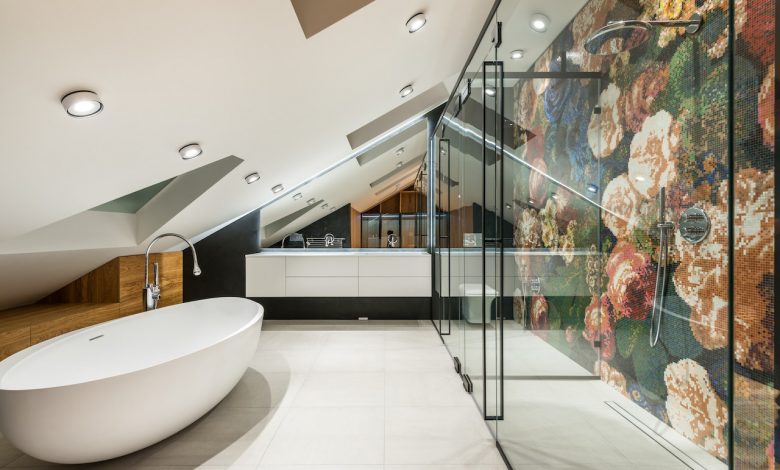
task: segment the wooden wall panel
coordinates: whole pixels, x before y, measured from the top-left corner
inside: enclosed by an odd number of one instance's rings
[[[120,257],[114,259],[81,277],[43,299],[38,303],[114,303],[119,302],[119,271]]]
[[[119,270],[120,274],[119,293],[119,301],[122,315],[138,313],[143,311],[143,304],[142,293],[144,281],[144,263],[145,257],[141,255],[120,257]],[[170,252],[164,253],[150,254],[149,277],[153,281],[153,263],[158,261],[160,268],[160,277],[161,295],[159,307],[167,306],[182,303],[183,299],[182,260],[182,252]]]
[[[0,360],[1,360],[9,356],[30,346],[31,346],[30,335],[30,326],[27,326],[18,328],[6,330],[0,330]]]
[[[409,214],[417,212],[417,204],[418,192],[414,191],[402,191],[400,194],[400,212]]]
[[[50,317],[43,321],[30,325],[30,343],[35,344],[71,331],[115,319],[120,317],[120,304],[115,303],[111,304],[65,304],[55,311],[51,312]]]
[[[134,255],[116,258],[42,299],[39,303],[0,312],[0,360],[27,347],[68,332],[143,311],[142,294],[144,275],[144,255]],[[150,267],[156,260],[160,265],[161,294],[160,307],[177,304],[183,302],[182,252],[151,254]]]
[[[361,229],[361,213],[353,208],[350,208],[350,232],[351,248],[361,248]]]
[[[396,193],[380,203],[380,212],[383,214],[391,214],[399,213],[400,207],[400,197],[398,193]]]

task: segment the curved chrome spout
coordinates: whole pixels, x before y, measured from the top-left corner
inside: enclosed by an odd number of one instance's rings
[[[158,266],[155,262],[155,279],[154,284],[149,284],[149,256],[151,249],[155,242],[162,238],[172,236],[180,239],[187,243],[192,251],[193,259],[193,275],[198,276],[203,272],[199,266],[196,251],[192,243],[186,238],[181,235],[174,233],[164,233],[156,237],[151,241],[146,250],[145,255],[144,289],[143,287],[144,308],[146,311],[157,308],[157,304],[160,296],[160,290],[158,274]]]

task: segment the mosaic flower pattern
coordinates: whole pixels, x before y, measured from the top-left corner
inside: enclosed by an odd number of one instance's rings
[[[616,318],[625,317],[637,320],[642,320],[646,318],[652,307],[652,300],[655,276],[650,263],[650,256],[645,253],[638,252],[634,246],[627,242],[618,242],[613,251],[606,266],[606,272],[609,279],[607,289],[607,294],[615,312]]]
[[[735,180],[735,206],[739,208],[735,213],[735,270],[741,274],[734,279],[735,312],[734,333],[734,348],[735,358],[738,363],[755,370],[769,372],[773,369],[774,359],[773,337],[774,323],[774,313],[769,307],[769,300],[761,291],[765,286],[765,282],[772,274],[764,264],[756,265],[753,261],[770,258],[774,255],[774,220],[772,194],[774,183],[774,171],[764,172],[754,169],[746,169],[737,173]]]
[[[725,432],[725,427],[728,416],[727,409],[723,401],[716,393],[710,381],[707,370],[695,361],[688,359],[684,359],[666,366],[664,378],[669,395],[666,401],[666,408],[672,427],[686,437],[721,459],[726,457],[727,447]]]
[[[534,121],[537,109],[537,94],[531,81],[518,82],[519,90],[515,90],[519,97],[515,110],[515,122],[520,129],[530,129]]]
[[[677,153],[680,142],[680,126],[676,123],[669,112],[662,110],[645,120],[639,133],[634,136],[630,146],[630,158],[628,164],[628,171],[629,181],[636,191],[646,198],[654,198],[661,187],[669,186],[677,180]]]
[[[656,97],[665,89],[669,80],[669,66],[662,64],[653,64],[636,78],[626,92],[619,96],[620,101],[618,105],[620,116],[627,129],[634,133],[639,133],[644,122],[650,114]]]
[[[548,318],[549,310],[549,306],[547,300],[544,296],[537,295],[532,297],[530,308],[530,320],[531,328],[537,332],[540,336],[545,337],[549,328]]]
[[[617,369],[613,367],[606,361],[601,361],[599,371],[601,379],[606,383],[611,386],[622,394],[628,397],[627,381],[626,377]]]
[[[560,57],[566,57],[567,71],[601,71],[607,79],[596,86],[584,79],[534,79],[517,84],[515,118],[543,138],[533,139],[519,153],[527,162],[543,157],[548,173],[576,193],[548,183],[547,201],[540,201],[528,212],[516,210],[516,226],[524,226],[515,246],[531,246],[559,254],[545,263],[523,261],[526,274],[555,273],[567,289],[581,285],[587,298],[550,296],[539,302],[536,323],[564,333],[544,338],[587,368],[595,364],[603,380],[718,458],[727,459],[729,371],[729,301],[734,302],[733,345],[737,371],[772,387],[774,376],[774,256],[775,38],[775,0],[591,0],[533,65],[533,71],[561,71]],[[693,245],[673,231],[665,306],[674,315],[666,315],[657,347],[650,348],[647,339],[658,254],[657,197],[661,187],[666,187],[667,219],[677,222],[685,209],[696,205],[708,214],[712,227],[704,240]],[[581,49],[582,40],[607,21],[622,19],[685,19],[696,11],[705,18],[695,39],[681,28],[658,28],[651,32],[651,40],[636,48],[605,56],[590,56]],[[757,412],[747,399],[735,402],[735,419],[753,423],[734,436],[736,468],[764,469],[773,467],[773,419],[739,417]],[[729,176],[734,178],[733,286],[729,286]],[[728,100],[734,102],[734,167],[729,167]],[[532,182],[525,172],[515,196],[529,197]],[[730,41],[728,23],[733,10],[735,29],[733,56],[727,53]],[[587,210],[598,200],[586,191],[589,184],[596,184],[601,201],[595,212]],[[755,399],[777,411],[769,395],[751,394]],[[729,70],[734,70],[734,96],[729,95]],[[590,249],[590,255],[570,257],[570,253]],[[533,183],[536,197],[542,197],[541,184]],[[601,107],[601,115],[592,114],[596,103]]]
[[[623,128],[620,119],[620,111],[618,105],[621,93],[620,89],[611,82],[606,89],[602,92],[599,98],[600,113],[593,113],[588,128],[588,142],[595,158],[602,158],[611,155],[615,150],[623,137]]]
[[[701,205],[703,210],[708,214],[711,222],[710,232],[707,238],[698,244],[690,244],[681,237],[675,237],[675,252],[679,258],[679,264],[675,271],[673,279],[676,292],[691,308],[690,325],[693,335],[705,349],[714,350],[728,345],[728,268],[727,264],[728,240],[727,216],[724,204],[713,205],[706,202]]]
[[[762,129],[762,135],[764,144],[773,150],[775,146],[775,67],[772,63],[768,68],[768,72],[761,85],[759,96],[758,115],[760,125]]]
[[[521,213],[519,222],[515,227],[515,246],[522,247],[527,249],[534,248],[541,246],[542,232],[542,225],[536,210],[531,208],[526,208]]]
[[[609,299],[605,293],[601,297],[595,296],[592,299],[590,304],[586,307],[584,321],[585,327],[582,333],[584,338],[593,346],[596,341],[602,341],[602,346],[598,348],[602,360],[611,360],[614,356],[616,347],[614,325],[615,321]]]
[[[602,219],[605,226],[619,239],[626,239],[631,236],[639,224],[639,207],[642,202],[642,198],[629,182],[627,173],[612,179],[604,190],[602,198]]]
[[[548,172],[547,165],[544,159],[539,157],[532,160],[531,165],[534,169],[529,174],[528,186],[529,190],[529,196],[535,205],[544,205],[546,201],[548,189]]]

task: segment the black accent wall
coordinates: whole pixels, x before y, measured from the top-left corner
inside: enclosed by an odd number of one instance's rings
[[[303,234],[304,238],[317,237],[324,237],[326,233],[331,233],[336,238],[344,238],[343,247],[347,248],[351,248],[350,223],[350,217],[351,205],[347,204],[317,220],[308,226],[298,231],[299,233]],[[281,247],[281,241],[273,245],[273,249]],[[324,210],[316,208],[315,211],[320,211],[325,212]]]
[[[245,297],[245,255],[259,252],[260,210],[255,210],[215,232],[195,244],[202,273],[198,278],[192,275],[192,256],[189,248],[184,251],[183,270],[183,298],[185,302],[208,298],[228,296],[235,297]]]
[[[356,320],[362,317],[366,317],[370,320],[430,320],[431,297],[394,297],[390,298],[356,297],[345,298],[325,297],[307,297],[305,298],[250,298],[262,305],[264,309],[264,319],[275,320],[283,319],[310,320]]]

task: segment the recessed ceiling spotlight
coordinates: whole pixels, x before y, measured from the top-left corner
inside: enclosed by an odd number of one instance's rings
[[[517,49],[510,52],[510,58],[514,60],[518,60],[522,58],[523,58],[525,51],[521,49]]]
[[[590,192],[593,193],[597,193],[598,191],[598,186],[592,183],[588,185],[586,189]]]
[[[405,152],[405,148],[404,147],[400,147],[400,148],[396,150],[396,156],[400,156],[401,155]]]
[[[410,34],[418,31],[424,27],[427,22],[427,20],[423,12],[418,12],[407,20],[406,25],[407,28]]]
[[[331,207],[330,210],[331,212],[336,210],[336,207]]]
[[[486,95],[492,97],[496,96],[496,89],[493,87],[492,87],[489,86],[484,89]]]
[[[539,32],[545,32],[547,29],[550,22],[549,18],[545,15],[541,13],[537,13],[531,16],[530,25],[533,30]]]
[[[194,158],[202,154],[202,149],[199,144],[195,143],[191,143],[184,146],[179,149],[179,153],[182,159],[187,160]]]
[[[398,161],[400,162],[397,162],[396,167],[400,168],[401,167],[403,166],[403,162],[402,161]]]
[[[306,201],[307,205],[311,205],[315,203],[317,201],[313,198],[310,198],[307,202]]]
[[[511,209],[511,205],[508,203],[506,203],[505,206],[506,209]]]
[[[74,117],[84,117],[93,115],[98,113],[104,108],[97,94],[91,91],[83,90],[79,90],[67,94],[61,99],[61,103],[68,114]]]
[[[256,171],[245,176],[244,178],[247,183],[247,184],[251,184],[259,180],[260,178],[259,172],[258,174]]]
[[[410,95],[414,90],[411,84],[404,86],[399,92],[401,98],[404,98]]]
[[[321,205],[321,208],[324,209],[328,208],[328,203],[325,203]]]
[[[272,187],[272,192],[274,193],[278,193],[284,190],[284,188],[282,184],[278,184]]]
[[[297,194],[293,195],[293,200],[298,200],[302,198],[302,193],[295,193]]]

